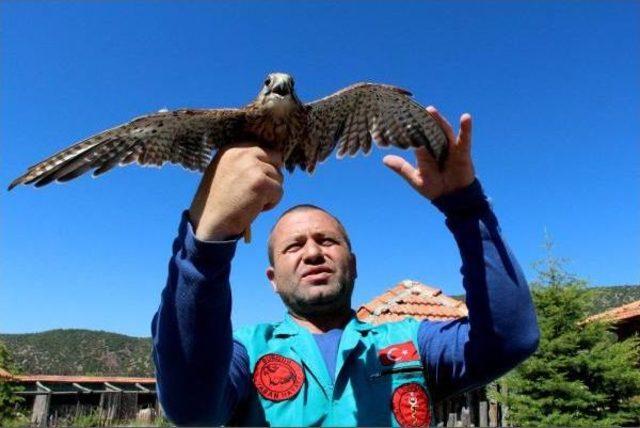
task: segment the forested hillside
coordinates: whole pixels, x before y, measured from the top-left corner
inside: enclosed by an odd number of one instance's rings
[[[38,374],[50,374],[69,375],[73,374],[96,375],[153,376],[153,366],[151,358],[151,338],[137,338],[109,332],[71,329],[28,334],[0,334],[0,340],[4,342],[18,369],[21,373]],[[594,293],[594,303],[590,312],[595,313],[640,299],[640,284],[608,287],[595,287],[591,289]],[[461,300],[465,296],[453,296]]]

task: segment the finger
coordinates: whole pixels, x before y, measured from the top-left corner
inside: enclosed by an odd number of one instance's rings
[[[462,149],[466,151],[470,150],[472,138],[472,118],[470,114],[464,113],[460,118],[460,129],[457,140],[456,145]]]
[[[267,211],[273,209],[279,203],[283,196],[284,190],[280,183],[276,180],[269,178],[271,181],[271,185],[266,195],[265,203],[263,206],[262,211]]]
[[[437,109],[433,106],[428,106],[426,109],[429,114],[436,120],[445,133],[449,144],[453,144],[455,140],[455,134],[453,128],[446,118],[443,117]]]
[[[282,156],[282,152],[277,150],[271,149],[256,145],[254,145],[247,148],[253,156],[262,161],[269,164],[273,165],[278,168],[282,166],[283,162]]]
[[[262,149],[267,157],[262,159],[278,168],[280,168],[283,164],[283,155],[281,151],[272,149],[265,148]]]
[[[417,171],[408,161],[399,156],[393,155],[388,155],[383,158],[384,164],[403,178],[412,186],[419,186],[416,179]]]
[[[273,165],[269,163],[263,162],[262,165],[262,169],[265,174],[268,177],[272,179],[277,181],[278,183],[282,184],[284,180],[284,176],[280,168],[277,168]]]

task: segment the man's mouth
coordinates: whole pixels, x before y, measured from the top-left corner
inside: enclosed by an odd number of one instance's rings
[[[305,271],[300,278],[313,283],[315,282],[324,281],[330,278],[333,272],[330,268],[324,267],[320,267],[314,268]]]

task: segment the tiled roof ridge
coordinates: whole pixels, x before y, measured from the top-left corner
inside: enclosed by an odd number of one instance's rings
[[[425,297],[437,297],[438,302],[445,306],[457,308],[464,303],[443,294],[441,289],[428,286],[417,281],[407,279],[402,281],[397,285],[387,291],[396,294],[396,296],[386,301],[385,304],[376,309],[376,315],[380,314],[379,309],[383,309],[393,304],[397,304],[402,301],[402,298],[412,294],[416,291],[421,295]],[[394,293],[396,289],[400,291],[398,293]],[[403,291],[402,287],[406,288]]]
[[[600,313],[591,316],[586,319],[587,322],[597,320],[610,320],[617,321],[634,317],[640,315],[640,299],[617,307],[612,308]]]
[[[414,280],[405,279],[386,291],[381,295],[362,305],[359,310],[361,319],[368,322],[384,318],[385,314],[401,314],[409,316],[417,316],[421,312],[416,308],[423,307],[431,307],[427,316],[433,319],[451,319],[466,316],[466,306],[464,302],[450,297],[444,294],[441,289],[430,286]]]

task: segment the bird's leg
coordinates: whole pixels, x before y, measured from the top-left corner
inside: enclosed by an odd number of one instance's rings
[[[251,242],[251,225],[250,225],[243,231],[244,242],[247,243],[247,244]]]

